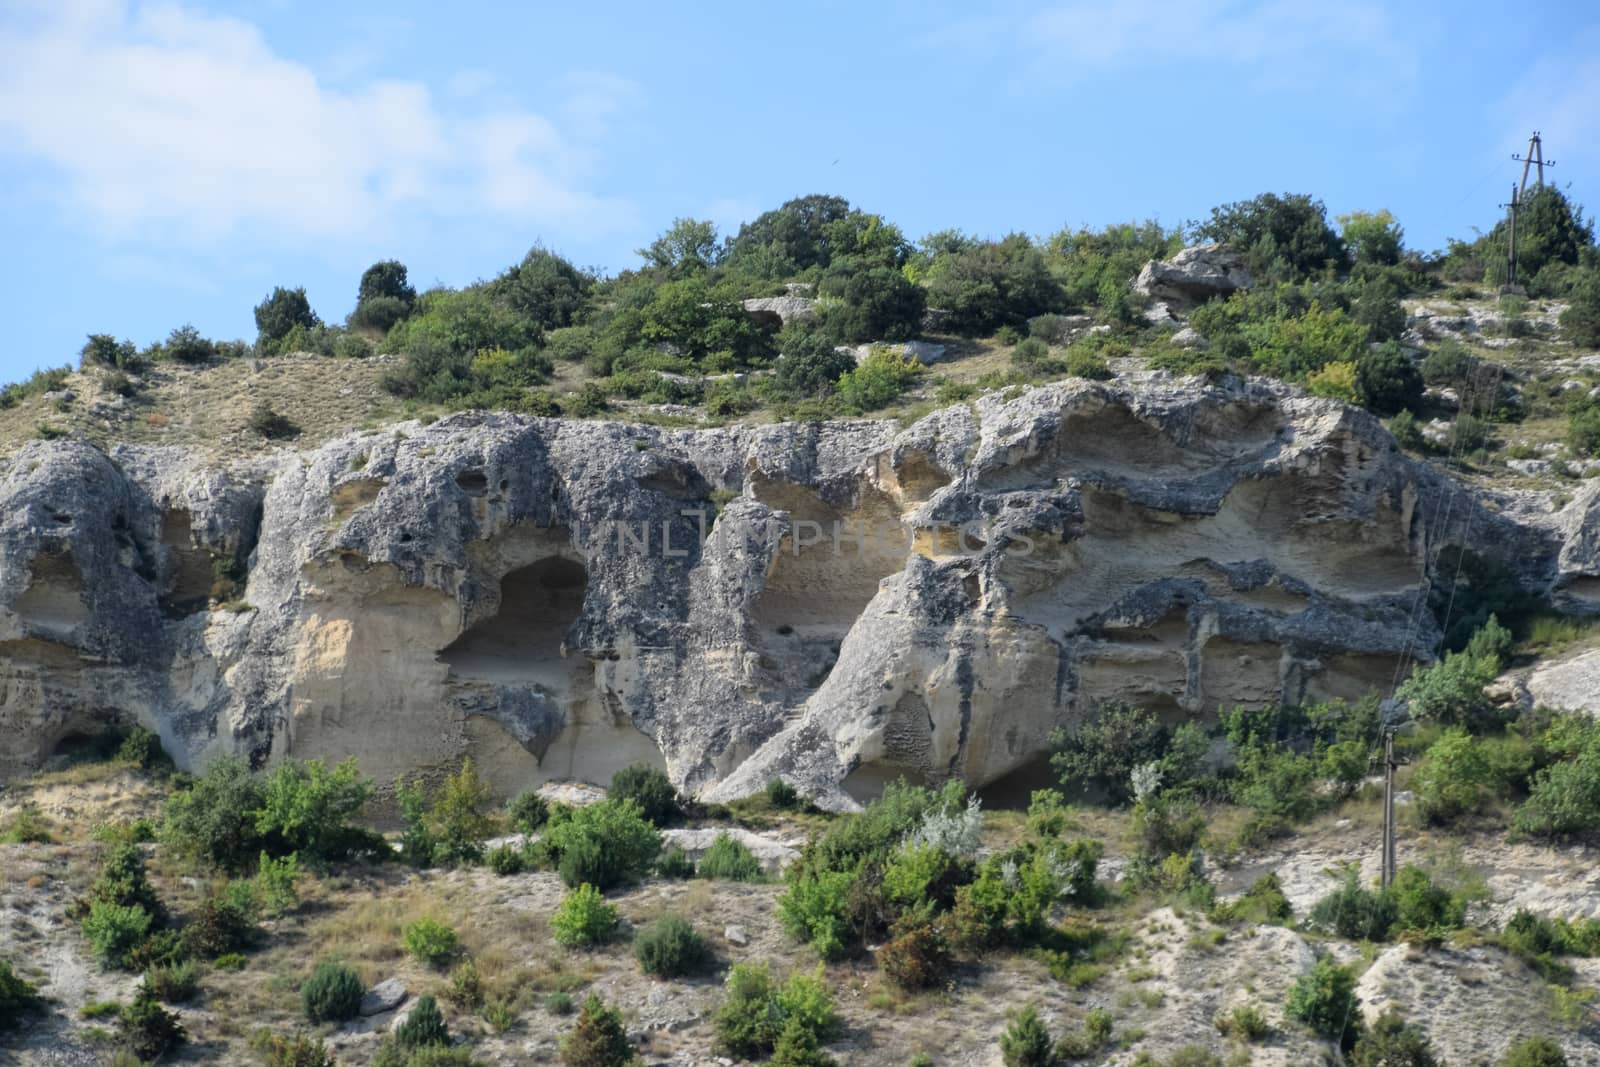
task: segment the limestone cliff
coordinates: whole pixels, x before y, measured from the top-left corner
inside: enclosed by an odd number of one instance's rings
[[[1475,492],[1404,456],[1370,415],[1262,382],[1178,380],[1147,374],[1109,384],[1069,382],[937,411],[906,429],[876,420],[674,431],[636,425],[475,414],[347,436],[308,453],[288,451],[225,467],[177,450],[33,442],[0,464],[0,778],[38,764],[64,743],[112,722],[147,724],[186,766],[227,750],[255,759],[355,755],[377,779],[442,770],[469,752],[506,793],[553,777],[603,779],[629,761],[656,761],[684,786],[716,799],[742,795],[781,775],[837,807],[893,776],[1023,782],[1046,754],[1049,734],[1105,700],[1135,701],[1175,718],[1213,713],[1218,705],[1356,695],[1391,683],[1400,651],[1438,636],[1415,594],[1442,546],[1464,541],[1498,548],[1527,584],[1575,611],[1600,611],[1600,488],[1592,486],[1558,513]],[[246,575],[240,603],[217,604],[212,579],[234,567]]]

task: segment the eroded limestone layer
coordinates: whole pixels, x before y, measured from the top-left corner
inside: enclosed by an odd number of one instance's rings
[[[878,420],[675,432],[626,424],[472,415],[348,436],[309,453],[286,452],[225,469],[176,450],[120,448],[107,457],[81,442],[36,442],[0,465],[0,777],[37,765],[60,747],[111,722],[152,726],[182,764],[197,765],[220,750],[271,758],[355,755],[379,781],[446,770],[469,752],[505,793],[556,777],[605,781],[616,768],[644,759],[713,799],[745,794],[778,775],[841,807],[897,777],[1019,783],[1037,770],[1052,734],[1106,701],[1138,702],[1174,719],[1214,714],[1218,706],[1354,696],[1390,685],[1399,652],[1438,636],[1416,597],[1442,547],[1494,545],[1529,584],[1574,610],[1600,610],[1600,489],[1549,515],[1485,499],[1404,457],[1369,415],[1262,383],[1156,378],[1121,384],[1066,383],[939,411],[906,429]]]

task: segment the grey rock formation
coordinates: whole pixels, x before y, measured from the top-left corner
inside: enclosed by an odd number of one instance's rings
[[[742,302],[745,311],[759,323],[780,327],[793,323],[810,321],[815,318],[814,301],[808,297],[791,294],[780,297],[748,298]]]
[[[359,1016],[369,1017],[393,1010],[401,1005],[408,996],[408,990],[402,978],[394,977],[379,983],[364,993],[359,1006]]]
[[[1581,611],[1600,612],[1600,485],[1554,514],[1482,499],[1400,453],[1375,418],[1271,384],[1149,376],[1124,384],[1069,382],[937,411],[904,430],[887,421],[749,425],[699,431],[475,413],[350,435],[307,453],[282,450],[250,464],[218,467],[179,451],[120,447],[107,456],[79,441],[34,442],[0,463],[0,778],[38,765],[64,742],[113,722],[151,726],[185,768],[232,750],[261,763],[285,756],[355,757],[377,781],[452,770],[467,753],[502,794],[566,778],[598,782],[637,760],[664,767],[682,787],[715,800],[756,792],[779,776],[831,807],[848,807],[893,777],[1025,785],[1046,758],[1050,735],[1110,700],[1134,701],[1173,716],[1213,715],[1218,705],[1356,695],[1389,682],[1425,571],[1442,546],[1466,538],[1501,547],[1526,583]],[[211,585],[235,565],[245,582],[237,594]],[[1426,649],[1437,635],[1424,612],[1417,638]]]
[[[1208,244],[1184,248],[1169,260],[1147,262],[1133,284],[1135,294],[1164,302],[1176,308],[1191,307],[1216,297],[1225,297],[1238,290],[1250,288],[1252,283],[1242,257],[1232,249],[1222,245]]]

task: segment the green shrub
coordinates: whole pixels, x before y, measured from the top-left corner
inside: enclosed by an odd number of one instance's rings
[[[1442,1061],[1435,1055],[1431,1042],[1423,1032],[1407,1025],[1391,1007],[1373,1025],[1370,1031],[1362,1035],[1353,1048],[1349,1061],[1351,1067],[1442,1067]]]
[[[949,312],[949,326],[955,332],[980,336],[1009,326],[1013,328],[1047,312],[1060,310],[1066,301],[1060,286],[1053,276],[1042,251],[1024,234],[1012,234],[998,241],[965,240],[938,250],[926,269],[928,303]]]
[[[153,967],[145,971],[143,978],[143,987],[164,1003],[180,1003],[192,999],[199,989],[198,969],[192,961],[183,961],[177,963]]]
[[[122,844],[114,847],[108,854],[99,874],[89,890],[88,898],[91,903],[101,903],[140,908],[153,918],[162,914],[162,906],[146,875],[143,852],[135,844]]]
[[[852,937],[846,919],[849,891],[855,880],[854,873],[846,871],[824,871],[812,875],[797,871],[790,876],[788,889],[779,901],[779,917],[786,930],[796,939],[809,944],[825,959],[835,958],[843,953]]]
[[[1020,341],[1013,341],[1014,346],[1010,356],[1013,364],[1026,370],[1042,369],[1050,359],[1049,346],[1042,340],[1031,336]]]
[[[641,878],[648,873],[660,850],[661,836],[644,817],[638,804],[631,799],[615,800],[609,799],[574,811],[571,815],[548,827],[542,840],[555,862],[564,882],[571,888],[588,882],[601,890]]]
[[[1074,344],[1068,350],[1063,369],[1068,376],[1092,380],[1109,380],[1113,374],[1104,356],[1079,344]]]
[[[557,991],[547,995],[543,1002],[545,1010],[552,1015],[563,1016],[571,1013],[574,1007],[570,995],[565,992]]]
[[[296,884],[298,877],[298,855],[294,853],[280,859],[273,859],[264,851],[259,855],[257,872],[253,880],[255,895],[262,913],[269,916],[280,915],[294,907],[298,900]]]
[[[446,779],[430,811],[431,830],[434,840],[434,862],[449,865],[478,863],[482,857],[481,842],[494,831],[494,823],[487,813],[490,807],[490,789],[478,775],[471,759],[467,756],[457,774]]]
[[[0,959],[0,1034],[15,1027],[25,1015],[41,1010],[44,1004],[33,985],[16,975],[9,961]]]
[[[633,800],[644,818],[658,827],[668,825],[678,819],[681,813],[676,790],[664,772],[641,764],[637,764],[617,772],[613,777],[608,792],[608,799],[616,801]]]
[[[263,1029],[251,1038],[251,1047],[263,1057],[266,1067],[337,1067],[337,1063],[321,1039],[308,1034],[296,1034],[291,1037],[275,1035]]]
[[[916,922],[880,947],[877,954],[878,965],[893,983],[904,990],[913,991],[938,987],[947,981],[954,962],[950,947],[943,933],[932,923]]]
[[[403,931],[403,943],[407,952],[417,960],[433,967],[440,967],[454,956],[459,948],[458,936],[453,928],[430,917],[423,917],[405,927]]]
[[[354,1018],[358,1013],[364,990],[359,976],[351,968],[334,962],[325,961],[318,964],[301,988],[301,1004],[303,1012],[311,1022],[335,1022]]]
[[[557,943],[569,947],[589,947],[605,943],[614,937],[619,918],[616,908],[605,902],[598,889],[586,882],[565,895],[550,921]]]
[[[1247,1042],[1256,1042],[1267,1036],[1270,1030],[1265,1014],[1253,1005],[1236,1005],[1230,1012],[1219,1013],[1214,1021],[1218,1032],[1224,1036],[1241,1038]]]
[[[1053,1039],[1034,1006],[1030,1005],[1024,1008],[1007,1010],[1007,1022],[1000,1039],[1001,1060],[1006,1067],[1051,1067],[1054,1061]]]
[[[1318,900],[1308,915],[1308,924],[1314,928],[1332,933],[1345,940],[1387,941],[1397,918],[1397,906],[1393,895],[1383,890],[1369,890],[1360,885],[1357,872],[1353,869],[1348,872],[1341,887]]]
[[[182,855],[207,861],[227,870],[240,870],[259,855],[262,843],[255,827],[262,794],[261,783],[242,758],[225,754],[213,760],[204,774],[188,789],[173,796],[166,804],[161,836]]]
[[[543,828],[549,816],[549,806],[542,795],[535,790],[527,790],[517,796],[508,806],[508,815],[512,827],[519,832],[529,834],[537,832]]]
[[[99,962],[107,967],[125,967],[130,964],[133,951],[143,943],[151,928],[151,916],[144,908],[97,901],[91,904],[89,912],[82,925],[83,932]]]
[[[1568,305],[1560,317],[1560,325],[1566,339],[1576,346],[1590,348],[1600,347],[1600,270],[1591,268],[1581,272],[1570,288]]]
[[[370,840],[351,824],[361,815],[372,792],[372,781],[360,775],[354,757],[344,760],[330,770],[322,759],[284,761],[266,778],[255,814],[255,830],[268,842],[268,850],[275,855],[295,853],[313,860],[326,861],[341,859]]]
[[[1301,1022],[1326,1039],[1343,1042],[1359,1019],[1359,1003],[1355,993],[1355,980],[1350,970],[1326,956],[1318,960],[1311,971],[1297,978],[1289,990],[1285,1010],[1289,1018]]]
[[[768,802],[773,808],[780,810],[789,810],[797,808],[800,803],[800,797],[795,787],[780,778],[774,778],[768,782],[765,788],[765,795]]]
[[[1344,243],[1328,224],[1324,204],[1306,195],[1264,193],[1250,200],[1213,207],[1210,218],[1194,227],[1193,237],[1232,245],[1244,254],[1253,278],[1294,281],[1320,272],[1330,263],[1337,265],[1345,261]]]
[[[311,308],[304,288],[288,289],[278,286],[253,310],[258,332],[258,345],[267,350],[276,351],[278,343],[297,327],[309,330],[321,323]]]
[[[903,341],[916,335],[926,303],[925,290],[909,281],[899,269],[889,266],[860,266],[852,264],[836,266],[824,276],[818,290],[829,301],[823,306],[822,329],[830,336],[844,342]]]
[[[1112,703],[1101,707],[1071,735],[1058,730],[1051,741],[1055,750],[1050,764],[1067,789],[1081,788],[1086,782],[1099,786],[1115,801],[1127,800],[1131,795],[1130,778],[1133,768],[1160,759],[1165,747],[1166,734],[1154,713],[1129,705]]]
[[[481,974],[474,960],[468,959],[457,965],[450,973],[450,984],[444,994],[451,1003],[466,1011],[476,1011],[484,1005],[484,994]]]
[[[525,864],[523,852],[514,845],[504,844],[489,850],[485,857],[486,863],[493,872],[502,876],[510,876],[520,873],[524,870]]]
[[[48,844],[53,840],[36,806],[26,804],[12,818],[0,834],[0,843],[9,844]]]
[[[1492,798],[1492,774],[1485,748],[1462,727],[1449,728],[1427,750],[1411,781],[1418,816],[1428,823],[1444,824],[1462,815],[1480,811]]]
[[[1211,917],[1218,922],[1244,922],[1256,924],[1283,923],[1293,918],[1293,908],[1282,889],[1281,883],[1275,873],[1270,872],[1256,880],[1248,891],[1236,900],[1220,906],[1213,910]]]
[[[1165,1062],[1165,1067],[1224,1067],[1221,1058],[1202,1045],[1190,1043],[1178,1048]],[[1139,1067],[1137,1060],[1134,1067]]]
[[[678,846],[673,846],[663,852],[656,866],[656,872],[659,877],[670,879],[692,879],[696,873],[696,866],[685,850]]]
[[[1415,408],[1421,402],[1423,391],[1422,376],[1410,359],[1395,342],[1390,341],[1362,355],[1356,362],[1356,384],[1360,403],[1371,411],[1384,416]]]
[[[143,1060],[157,1060],[187,1040],[187,1034],[177,1015],[166,1010],[148,993],[141,990],[130,1004],[122,1009],[118,1019],[119,1034],[122,1044],[133,1054]]]
[[[838,392],[841,402],[851,409],[864,412],[878,409],[893,403],[923,371],[922,365],[915,358],[885,346],[874,346],[855,368],[841,376],[838,385]]]
[[[667,915],[641,929],[634,939],[634,953],[643,973],[661,978],[672,978],[703,972],[711,962],[711,951],[704,938],[699,935],[688,922],[679,916]]]
[[[1535,1036],[1521,1039],[1511,1046],[1499,1062],[1499,1067],[1567,1067],[1568,1061],[1560,1045],[1550,1038],[1542,1036]]]
[[[449,1043],[448,1029],[434,997],[425,993],[418,1000],[404,1020],[394,1031],[395,1042],[401,1047],[414,1049],[426,1046],[443,1046]]]
[[[591,994],[585,1001],[572,1031],[562,1040],[560,1048],[561,1060],[564,1067],[628,1067],[639,1062],[638,1056],[624,1029],[619,1010],[606,1007],[598,997]]]
[[[792,975],[783,985],[774,985],[766,964],[736,964],[730,971],[725,982],[726,996],[715,1020],[718,1049],[731,1055],[754,1059],[771,1054],[784,1031],[792,1025],[804,1030],[815,1043],[825,1042],[835,1034],[839,1025],[831,998],[820,976]]]
[[[1591,744],[1569,759],[1563,760],[1541,770],[1536,774],[1527,800],[1513,814],[1513,827],[1519,833],[1550,839],[1563,839],[1590,832],[1600,825],[1600,745]]]
[[[725,832],[720,832],[699,860],[696,877],[709,879],[739,882],[762,881],[763,872],[759,862],[751,852],[748,847]]]

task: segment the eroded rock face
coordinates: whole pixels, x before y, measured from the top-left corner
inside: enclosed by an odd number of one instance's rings
[[[1207,244],[1184,248],[1169,260],[1148,262],[1133,283],[1134,293],[1182,308],[1194,306],[1215,298],[1224,298],[1237,290],[1250,288],[1252,282],[1241,255],[1225,245]]]
[[[66,740],[114,721],[155,727],[180,763],[193,767],[221,750],[271,758],[355,755],[377,780],[448,770],[468,752],[503,793],[564,777],[604,782],[619,767],[644,759],[713,800],[747,794],[782,776],[828,805],[849,806],[895,776],[1024,785],[1047,753],[1049,735],[1107,700],[1136,701],[1174,719],[1214,714],[1218,705],[1358,695],[1386,685],[1409,638],[1432,645],[1432,620],[1412,615],[1416,590],[1440,548],[1465,536],[1502,547],[1532,588],[1560,588],[1577,602],[1600,573],[1592,494],[1547,518],[1494,509],[1403,454],[1365,413],[1258,382],[1145,379],[1130,384],[1066,383],[938,411],[903,431],[887,420],[693,430],[474,414],[349,436],[309,453],[281,452],[247,467],[215,468],[175,451],[119,448],[108,457],[79,442],[34,442],[0,466],[0,777],[37,765]],[[226,611],[200,585],[235,561],[247,581]]]

